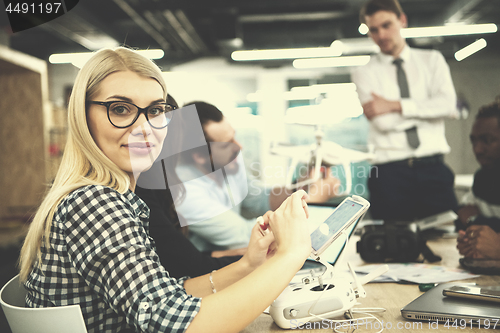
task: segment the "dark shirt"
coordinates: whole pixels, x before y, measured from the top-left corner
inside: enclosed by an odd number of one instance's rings
[[[474,182],[472,188],[474,196],[483,200],[492,205],[500,205],[500,195],[499,191],[500,185],[500,172],[495,169],[483,169],[478,170],[474,176]],[[480,215],[474,220],[473,224],[480,225],[486,225],[499,234],[500,231],[500,219],[496,217],[488,217]]]
[[[490,205],[500,205],[500,194],[499,190],[500,186],[500,173],[495,169],[485,169],[481,168],[475,174],[472,189],[473,196]],[[473,225],[486,225],[496,232],[500,234],[500,218],[492,216],[490,217],[485,216],[480,213],[470,224]],[[457,230],[466,230],[467,226],[458,220],[456,220],[455,225]]]
[[[472,190],[475,196],[491,204],[496,205],[500,205],[500,171],[495,169],[483,169],[478,170],[474,176],[474,181],[473,185]]]
[[[168,202],[171,202],[170,196],[170,192],[166,190],[152,190],[136,187],[135,193],[145,202],[150,209],[149,225],[150,235],[154,240],[156,245],[156,251],[164,268],[170,273],[170,276],[176,278],[186,276],[194,277],[203,275],[223,267],[240,259],[240,256],[236,256],[217,258],[211,257],[210,253],[204,253],[199,251],[182,233],[176,226],[177,219],[171,217],[170,208]]]

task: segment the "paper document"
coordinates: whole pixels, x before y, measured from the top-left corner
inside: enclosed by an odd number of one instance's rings
[[[440,283],[458,280],[469,279],[474,278],[479,276],[470,273],[464,270],[456,268],[451,268],[442,266],[414,263],[389,263],[389,272],[370,282],[410,282],[419,284],[422,283]],[[362,273],[367,274],[381,266],[381,264],[375,264],[371,265],[361,266],[355,269],[357,273]]]

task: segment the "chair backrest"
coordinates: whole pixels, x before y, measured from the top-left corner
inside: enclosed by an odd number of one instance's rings
[[[19,275],[17,275],[4,285],[0,292],[0,303],[11,329],[13,333],[87,333],[83,317],[79,305],[64,306],[44,308],[25,308],[25,297],[27,292],[24,287],[19,281]]]

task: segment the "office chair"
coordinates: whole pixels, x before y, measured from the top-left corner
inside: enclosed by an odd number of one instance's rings
[[[25,308],[25,297],[27,292],[24,287],[19,281],[19,275],[16,276],[6,283],[0,291],[0,303],[7,319],[9,325],[13,333],[69,333],[87,333],[86,327],[83,318],[79,305],[64,306],[45,308]]]

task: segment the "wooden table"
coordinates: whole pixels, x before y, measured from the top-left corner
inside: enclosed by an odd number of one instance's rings
[[[386,309],[386,312],[376,314],[379,319],[384,321],[385,325],[392,324],[392,329],[385,328],[384,332],[470,332],[486,333],[488,330],[476,327],[470,328],[470,325],[465,329],[446,328],[440,323],[437,328],[429,326],[428,322],[413,321],[404,319],[401,315],[400,310],[407,304],[422,294],[417,285],[413,284],[381,283],[370,283],[364,287],[368,296],[364,299],[359,299],[360,304],[359,307],[382,307]],[[441,256],[442,260],[439,265],[455,268],[460,267],[458,262],[459,256],[458,252],[455,247],[456,243],[456,238],[440,238],[434,240],[428,241],[428,244],[435,254]],[[247,333],[254,332],[284,332],[292,330],[283,330],[276,325],[270,315],[262,314],[241,332]],[[345,256],[342,260],[351,262],[354,267],[365,264],[361,259],[355,250],[355,245],[358,239],[355,235],[350,241],[346,249]],[[460,282],[474,282],[486,284],[500,284],[500,276],[493,276],[483,275],[475,279],[463,280]],[[372,330],[368,323],[368,328],[364,325],[359,327],[355,332],[378,332],[374,325]],[[324,328],[315,330],[303,329],[292,331],[309,332],[332,332],[333,330]],[[341,332],[347,331],[340,328]],[[351,328],[348,332],[353,332]]]

